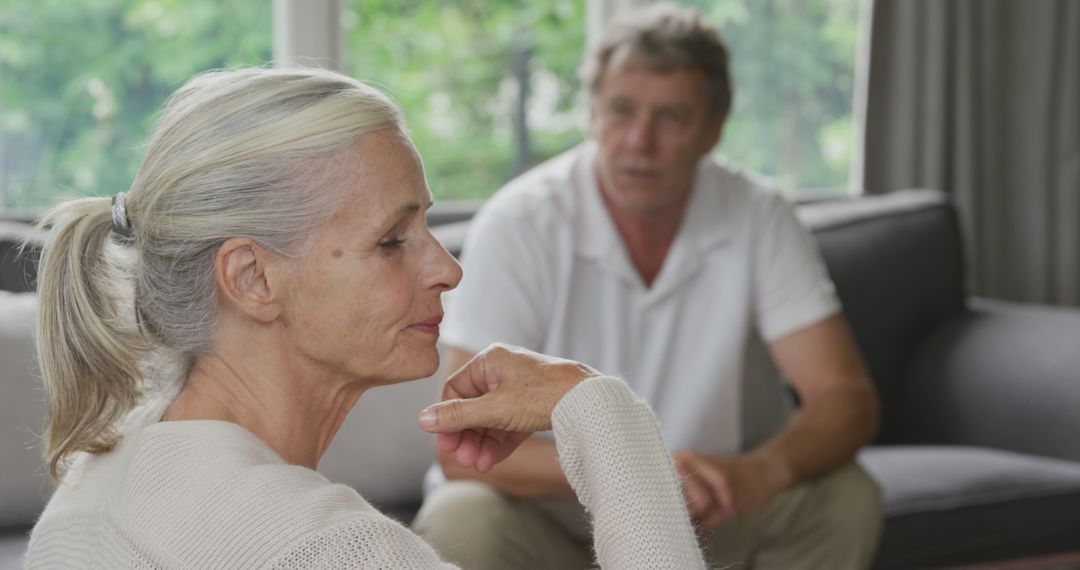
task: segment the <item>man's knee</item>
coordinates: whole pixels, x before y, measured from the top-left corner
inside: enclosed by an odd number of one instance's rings
[[[868,568],[875,552],[882,524],[882,508],[879,486],[856,464],[852,463],[800,490],[801,497],[792,506],[797,505],[783,531],[771,537],[774,547],[761,550],[757,566],[762,568],[805,569],[827,568],[849,570],[859,570]]]
[[[883,511],[880,486],[856,463],[851,463],[819,482],[820,501],[814,501],[817,509],[815,524],[819,524],[835,536],[842,536],[852,544],[863,544],[872,549],[877,543],[883,523]]]
[[[879,529],[883,520],[883,510],[881,490],[877,482],[857,463],[850,463],[834,475],[835,479],[834,486],[830,491],[832,498],[834,517],[851,523],[843,523],[873,529]]]
[[[501,534],[513,526],[514,510],[512,500],[490,486],[474,481],[447,481],[428,496],[413,523],[414,530],[439,549],[448,548],[457,548],[457,543],[465,541],[473,545],[498,542]]]
[[[529,561],[540,555],[535,550],[527,517],[523,515],[518,502],[487,485],[473,481],[448,481],[429,495],[413,523],[413,529],[437,550],[441,557],[464,568],[479,570],[529,567]]]
[[[590,545],[578,543],[536,505],[511,498],[484,484],[472,481],[452,481],[444,484],[428,496],[413,524],[414,530],[432,545],[444,559],[467,569],[544,568],[561,569],[590,567],[592,560]]]

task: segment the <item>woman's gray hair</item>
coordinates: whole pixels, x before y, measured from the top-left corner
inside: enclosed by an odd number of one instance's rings
[[[660,2],[618,18],[605,31],[602,37],[587,53],[580,70],[580,80],[595,96],[613,57],[624,50],[634,61],[657,73],[685,69],[701,70],[706,79],[710,109],[714,117],[726,118],[730,110],[733,97],[733,89],[730,75],[728,52],[717,31],[698,9],[665,2]]]
[[[338,191],[345,149],[366,133],[385,128],[404,129],[399,108],[386,95],[361,82],[323,69],[255,69],[203,72],[171,96],[147,144],[145,157],[130,189],[120,200],[128,223],[126,235],[115,233],[111,198],[87,198],[61,203],[39,222],[50,229],[39,269],[38,354],[50,411],[45,452],[54,479],[74,452],[105,452],[118,442],[118,423],[141,401],[148,387],[145,372],[149,355],[164,352],[181,364],[176,384],[185,382],[197,358],[209,350],[216,318],[215,252],[225,240],[241,235],[283,255],[296,255],[309,236],[340,209],[344,194]]]

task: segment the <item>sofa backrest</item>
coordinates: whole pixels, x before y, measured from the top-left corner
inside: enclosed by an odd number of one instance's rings
[[[877,440],[883,444],[902,441],[904,410],[901,384],[919,346],[935,328],[964,311],[966,298],[961,234],[955,209],[944,193],[928,190],[908,190],[888,194],[806,204],[799,207],[799,217],[815,236],[851,326],[859,348],[881,397],[883,408],[882,424]]]
[[[0,290],[15,292],[34,291],[36,278],[36,260],[41,241],[43,237],[28,224],[12,221],[0,221]],[[20,256],[20,248],[24,240],[28,240],[29,246]]]

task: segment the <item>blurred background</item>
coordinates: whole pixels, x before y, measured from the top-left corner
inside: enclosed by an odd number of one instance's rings
[[[274,6],[266,0],[0,0],[0,209],[26,212],[44,208],[65,195],[111,195],[128,188],[142,155],[138,150],[166,96],[197,72],[211,68],[266,64],[274,58]],[[344,0],[340,2],[340,56],[332,63],[313,56],[311,63],[334,66],[385,89],[405,107],[411,131],[425,161],[432,189],[439,200],[483,200],[511,177],[582,140],[586,101],[575,78],[588,32],[587,2],[579,0]],[[784,187],[819,193],[846,191],[853,150],[852,101],[858,31],[858,0],[699,0],[694,2],[719,26],[733,56],[737,103],[719,152],[752,169],[774,176]],[[337,30],[309,31],[332,38]],[[314,9],[295,2],[297,11]]]

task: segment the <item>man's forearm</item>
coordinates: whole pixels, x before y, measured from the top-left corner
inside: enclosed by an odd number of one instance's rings
[[[835,315],[770,343],[770,350],[781,371],[792,383],[800,397],[801,405],[782,430],[762,446],[746,455],[746,459],[762,461],[767,475],[778,489],[786,488],[830,473],[853,459],[859,448],[870,441],[877,429],[879,418],[879,405],[876,392],[866,373],[849,328],[842,315]]]
[[[527,440],[509,457],[485,473],[458,465],[452,454],[439,453],[439,462],[447,479],[469,479],[484,482],[510,496],[528,499],[555,498],[574,498],[573,491],[566,479],[559,464],[554,441],[533,437]]]
[[[748,453],[746,457],[760,460],[767,466],[769,475],[781,489],[814,479],[834,471],[852,460],[859,449],[871,440],[877,429],[879,418],[878,398],[868,382],[863,385],[836,387],[815,395],[813,401],[805,403],[791,418],[780,432],[760,447]]]

